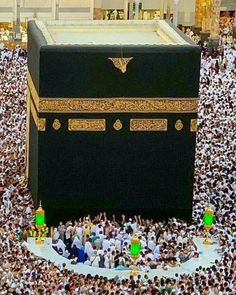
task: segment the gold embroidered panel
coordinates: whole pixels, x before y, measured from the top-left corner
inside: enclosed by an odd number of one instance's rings
[[[105,131],[106,129],[106,120],[104,119],[69,119],[68,122],[68,130],[71,131]]]
[[[130,122],[130,131],[167,131],[168,127],[168,120],[166,119],[131,119]]]
[[[190,131],[192,132],[196,132],[197,130],[197,119],[191,119],[190,124]]]

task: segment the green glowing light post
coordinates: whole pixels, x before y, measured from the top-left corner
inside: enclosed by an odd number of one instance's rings
[[[42,236],[42,232],[46,225],[45,224],[45,212],[43,208],[42,209],[41,200],[38,208],[36,211],[35,218],[35,224],[38,231],[38,239],[36,240],[36,244],[41,244],[43,243]]]
[[[134,267],[132,271],[131,270],[131,275],[136,276],[140,273],[139,272],[136,265],[137,265],[137,259],[139,258],[141,249],[141,243],[138,237],[136,236],[134,236],[131,241],[131,246],[130,250],[131,256],[134,262]]]
[[[205,210],[204,212],[203,219],[204,227],[207,233],[207,236],[203,243],[203,244],[208,245],[212,245],[213,242],[212,241],[210,238],[210,234],[209,232],[213,225],[214,219],[214,213],[212,209],[211,209],[209,205]]]

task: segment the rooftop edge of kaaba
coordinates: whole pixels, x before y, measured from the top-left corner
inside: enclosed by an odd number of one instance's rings
[[[185,219],[191,219],[192,208],[194,169],[200,63],[200,49],[189,39],[171,24],[165,21],[116,21],[46,22],[30,21],[28,28],[28,57],[27,152],[29,187],[35,203],[41,199],[47,212],[49,224],[65,219],[77,218],[80,214],[95,213],[102,211],[110,213],[142,214],[146,216],[164,218],[175,216]]]
[[[28,44],[29,55],[28,62],[29,70],[35,85],[39,97],[64,97],[70,98],[77,97],[85,98],[139,97],[198,97],[199,82],[200,48],[174,26],[165,21],[107,21],[49,22],[30,21],[28,28],[29,39]],[[65,34],[71,34],[67,27],[73,28],[77,35],[77,39],[84,38],[82,27],[89,36],[93,38],[95,30],[102,30],[105,42],[100,39],[93,43],[87,40],[81,40],[81,44],[71,43],[59,43],[54,40],[55,36],[49,28],[57,28],[57,31],[65,30]],[[122,76],[119,71],[113,71],[113,62],[108,58],[123,57],[133,57],[127,66],[129,70]],[[110,37],[112,31],[116,31],[117,41],[108,39],[106,44],[106,31]],[[147,44],[141,40],[146,33],[151,36],[151,41]],[[126,37],[119,41],[119,36],[126,33]],[[140,26],[146,28],[139,33]],[[131,43],[128,39],[135,35]],[[124,44],[119,42],[126,40]],[[150,88],[147,93],[146,87]]]

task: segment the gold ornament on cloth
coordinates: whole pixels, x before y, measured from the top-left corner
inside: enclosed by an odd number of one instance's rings
[[[125,58],[122,57],[118,58],[107,58],[112,61],[115,67],[119,69],[122,73],[125,73],[127,70],[127,66],[129,62],[133,59],[133,57]]]
[[[55,130],[59,130],[61,128],[61,124],[59,120],[58,119],[54,119],[54,121],[52,125]]]
[[[38,131],[45,131],[46,129],[46,119],[44,118],[38,118]]]
[[[190,124],[190,131],[192,132],[196,132],[197,130],[197,119],[191,119]]]
[[[177,131],[181,131],[183,128],[183,124],[181,120],[177,120],[175,124],[175,128]]]
[[[118,131],[122,129],[123,126],[121,121],[118,119],[117,119],[113,125],[114,129]]]

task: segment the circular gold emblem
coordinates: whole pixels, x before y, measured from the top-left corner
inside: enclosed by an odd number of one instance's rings
[[[61,124],[59,120],[58,119],[54,119],[54,121],[52,125],[55,130],[59,130],[61,128]]]
[[[175,124],[175,128],[178,132],[179,131],[183,129],[183,124],[181,120],[177,120]]]
[[[117,119],[113,125],[114,129],[118,131],[122,129],[123,126],[121,121],[118,119]]]

